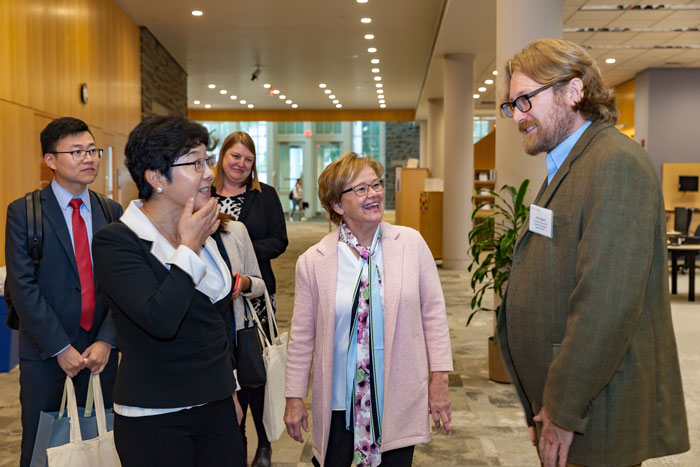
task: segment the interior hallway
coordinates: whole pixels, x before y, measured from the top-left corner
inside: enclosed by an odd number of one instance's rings
[[[485,313],[478,315],[469,327],[465,327],[468,304],[470,298],[468,272],[439,270],[446,301],[455,369],[450,378],[450,389],[452,400],[452,435],[448,437],[434,430],[431,444],[417,446],[414,459],[415,466],[539,466],[534,448],[530,445],[521,409],[511,386],[492,382],[487,379],[486,341],[492,330],[492,317]],[[687,302],[688,277],[684,275],[679,277],[679,295],[672,298],[674,323],[681,357],[681,365],[690,427],[692,451],[683,455],[645,462],[643,466],[700,466],[700,451],[696,448],[700,440],[700,363],[700,302]],[[294,269],[296,258],[329,231],[328,222],[288,222],[290,244],[286,253],[273,262],[277,283],[278,320],[282,330],[288,330],[293,306]],[[0,374],[0,467],[18,465],[20,432],[18,393],[18,371],[16,367],[12,372]],[[304,445],[293,441],[285,433],[281,440],[273,444],[273,465],[281,467],[311,466],[311,454],[310,435],[306,435]],[[254,427],[248,422],[249,444],[249,462],[255,451]],[[696,279],[696,289],[700,284],[700,280]]]

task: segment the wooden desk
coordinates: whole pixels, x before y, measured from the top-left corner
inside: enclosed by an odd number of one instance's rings
[[[684,255],[685,255],[689,271],[689,284],[688,301],[695,301],[695,259],[696,255],[700,254],[700,245],[696,244],[686,244],[684,245],[668,245],[667,248],[671,252],[672,264],[672,279],[671,294],[677,294],[677,279],[678,257]]]

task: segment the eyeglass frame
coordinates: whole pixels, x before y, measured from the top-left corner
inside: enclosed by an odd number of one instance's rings
[[[503,103],[499,106],[504,115],[508,118],[512,118],[514,114],[513,110],[517,108],[520,112],[525,113],[529,112],[532,108],[532,103],[530,99],[541,92],[553,86],[560,81],[556,81],[545,85],[529,93],[521,95],[517,97],[512,101]],[[527,110],[523,110],[520,105],[517,104],[517,102],[524,98],[528,105]],[[506,111],[507,108],[510,111]]]
[[[363,185],[365,185],[367,189],[367,194],[369,194],[370,187],[375,193],[379,193],[384,191],[385,179],[378,178],[369,183],[360,183],[341,192],[340,195],[341,196],[348,192],[353,191],[357,197],[367,196],[366,195],[358,194],[356,189],[362,188]],[[377,182],[381,186],[381,190],[376,190],[373,186]]]
[[[99,148],[93,148],[89,149],[77,149],[70,151],[52,151],[48,153],[53,154],[70,154],[74,162],[80,162],[84,161],[89,153],[96,150],[96,154],[90,154],[90,157],[94,159],[96,156],[99,160],[102,156],[105,149]],[[77,159],[74,153],[82,153]]]
[[[214,168],[216,165],[216,157],[212,155],[208,155],[207,157],[197,159],[197,160],[190,162],[171,164],[170,167],[186,166],[191,165],[195,165],[195,172],[199,173],[203,173],[205,169],[204,168],[205,163],[210,168]],[[201,163],[201,170],[197,170],[197,164]],[[207,162],[200,162],[205,161]],[[211,161],[211,163],[208,162]]]

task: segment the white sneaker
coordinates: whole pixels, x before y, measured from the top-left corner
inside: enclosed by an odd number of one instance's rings
[[[289,220],[289,222],[293,222],[294,221],[293,217],[290,217]]]
[[[307,218],[305,217],[301,217],[301,221],[304,222],[302,221],[307,221]]]

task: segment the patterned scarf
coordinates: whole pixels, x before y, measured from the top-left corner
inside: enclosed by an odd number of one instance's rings
[[[354,451],[353,465],[375,467],[381,463],[381,425],[383,405],[384,375],[384,313],[382,299],[382,279],[374,256],[381,243],[381,228],[377,228],[370,250],[361,246],[344,221],[340,227],[340,239],[358,252],[363,263],[356,285],[354,294],[348,350],[346,374],[346,429],[351,429],[350,419],[353,419]]]

